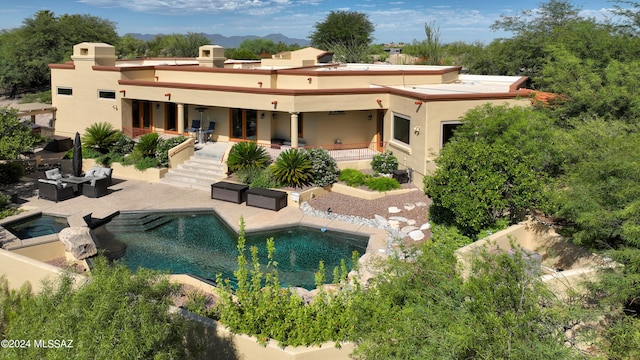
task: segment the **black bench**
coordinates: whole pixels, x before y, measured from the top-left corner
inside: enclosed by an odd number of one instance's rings
[[[248,186],[244,184],[240,184],[221,181],[211,185],[211,198],[214,199],[232,202],[239,204],[245,201],[247,197],[246,193]]]
[[[260,188],[253,188],[248,190],[247,189],[246,205],[251,206],[258,207],[278,211],[283,208],[287,206],[287,200],[288,196],[286,192],[268,189]]]

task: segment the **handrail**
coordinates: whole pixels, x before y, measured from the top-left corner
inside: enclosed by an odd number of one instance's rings
[[[169,158],[173,157],[174,156],[183,150],[187,148],[192,147],[195,143],[195,139],[193,138],[188,138],[188,139],[181,143],[170,149],[168,154]]]

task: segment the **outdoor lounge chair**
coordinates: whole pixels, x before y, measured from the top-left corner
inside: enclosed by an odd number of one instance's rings
[[[190,133],[194,133],[200,130],[201,125],[201,121],[199,120],[192,120],[192,124],[191,128],[187,130]]]
[[[82,190],[83,195],[92,198],[97,198],[106,195],[108,192],[109,180],[106,176],[101,178],[96,178],[92,179],[90,183],[83,185]]]
[[[40,198],[57,202],[61,201],[66,200],[75,196],[74,190],[72,186],[68,186],[60,181],[56,180],[38,179],[38,197]]]
[[[209,121],[209,125],[208,129],[205,130],[205,134],[207,139],[213,134],[215,130],[216,122],[211,121],[210,123]]]

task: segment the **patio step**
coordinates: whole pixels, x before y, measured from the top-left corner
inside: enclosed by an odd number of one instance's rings
[[[211,184],[216,182],[226,177],[224,170],[223,157],[228,145],[227,143],[214,143],[198,148],[192,157],[174,169],[170,169],[168,173],[159,182],[169,185],[186,188],[197,189],[209,192]]]
[[[165,214],[143,213],[121,213],[105,225],[107,230],[111,231],[128,232],[137,232],[150,230],[167,223],[173,219],[173,216],[169,216]]]

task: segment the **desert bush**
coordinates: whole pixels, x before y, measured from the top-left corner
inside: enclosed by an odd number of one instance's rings
[[[366,180],[366,186],[372,190],[381,192],[388,191],[400,188],[400,184],[396,179],[384,177],[371,177]]]
[[[398,161],[395,155],[393,155],[390,151],[386,151],[383,153],[374,155],[374,156],[371,162],[372,169],[377,173],[390,174],[394,171],[398,169]]]
[[[270,160],[270,157],[265,149],[252,142],[240,142],[233,145],[228,155],[227,164],[229,171],[234,172],[247,167],[265,168]]]
[[[307,154],[306,151],[297,149],[288,149],[280,154],[274,163],[272,171],[274,177],[277,181],[285,186],[302,187],[311,183],[312,179],[312,163]]]
[[[339,172],[335,159],[332,158],[326,150],[318,148],[314,148],[307,151],[308,156],[312,164],[312,183],[316,186],[323,187],[331,184],[337,181],[337,179]]]
[[[114,135],[115,140],[110,148],[110,153],[118,154],[123,156],[132,152],[135,145],[135,141],[123,133],[119,131]]]

